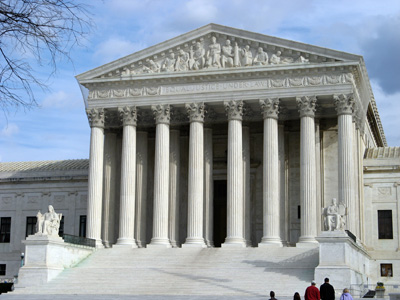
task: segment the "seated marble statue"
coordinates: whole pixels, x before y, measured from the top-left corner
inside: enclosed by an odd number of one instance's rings
[[[336,198],[332,198],[332,204],[329,206],[323,209],[324,223],[324,227],[325,231],[344,230],[345,222],[344,217],[346,213],[346,207],[342,204],[337,204],[337,202]]]
[[[37,235],[51,235],[58,236],[59,226],[60,228],[60,223],[62,218],[62,214],[60,212],[59,214],[55,212],[53,206],[49,204],[48,209],[49,210],[45,214],[41,214],[40,210],[37,215],[36,232]]]

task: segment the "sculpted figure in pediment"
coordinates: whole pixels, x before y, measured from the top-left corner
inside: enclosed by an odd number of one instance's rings
[[[175,54],[171,52],[168,57],[166,57],[162,63],[161,68],[161,72],[173,72],[175,69],[175,62],[176,64]]]
[[[134,72],[127,67],[124,67],[121,73],[122,78],[123,77],[127,77],[134,74]]]
[[[180,49],[179,52],[176,62],[175,70],[178,71],[187,71],[189,68],[189,54],[182,49]]]
[[[241,51],[242,62],[242,66],[251,66],[253,62],[253,56],[249,45],[246,45]]]
[[[207,57],[207,67],[216,67],[220,68],[221,66],[220,62],[221,50],[221,46],[217,41],[215,36],[214,36],[211,38],[212,42],[209,46],[209,50],[208,48],[206,59]]]
[[[234,50],[232,46],[231,47],[231,42],[230,40],[226,40],[225,46],[222,46],[222,53],[221,60],[221,64],[223,68],[228,67],[233,67],[234,65]]]
[[[259,47],[256,54],[254,59],[253,61],[253,65],[260,66],[269,64],[268,63],[268,54],[265,52],[264,52],[262,47]]]
[[[192,70],[198,70],[204,68],[205,62],[205,50],[200,42],[197,42],[193,48],[193,46],[191,47],[189,64],[189,68]]]
[[[271,55],[270,64],[289,64],[294,62],[293,58],[289,57],[282,57],[281,55],[281,51],[277,51],[276,54]]]
[[[309,63],[309,59],[304,58],[303,56],[299,56],[299,57],[300,58],[296,59],[295,63]]]
[[[151,73],[158,73],[160,71],[160,67],[158,63],[154,62],[153,60],[149,60],[149,68],[151,71]]]

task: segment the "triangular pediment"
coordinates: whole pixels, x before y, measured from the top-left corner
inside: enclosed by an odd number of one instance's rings
[[[360,61],[360,56],[301,43],[214,24],[210,24],[122,58],[77,76],[78,81],[83,81],[99,78],[130,78],[150,74],[171,74],[185,72],[191,72],[220,69],[261,67],[266,68],[287,65],[320,64],[345,61]]]

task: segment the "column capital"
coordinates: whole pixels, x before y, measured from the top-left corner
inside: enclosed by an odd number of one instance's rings
[[[264,99],[260,99],[259,101],[260,107],[261,105],[262,114],[264,119],[269,118],[271,118],[278,119],[279,107],[279,98],[268,98]]]
[[[187,111],[188,117],[189,115],[190,122],[204,122],[205,113],[205,109],[204,102],[200,103],[195,103],[185,104],[185,107]]]
[[[316,96],[305,96],[301,97],[297,97],[296,100],[297,102],[300,115],[300,117],[313,117],[315,116],[316,106]]]
[[[153,110],[153,114],[156,121],[156,124],[165,124],[169,125],[170,123],[170,110],[171,108],[169,104],[164,105],[160,104],[158,105],[152,105],[151,108],[152,112]]]
[[[86,112],[90,125],[90,127],[95,127],[104,128],[104,123],[105,119],[104,110],[103,108],[93,108],[91,109],[87,109]]]
[[[345,94],[335,95],[333,96],[336,109],[338,115],[352,115],[354,111],[355,102],[354,99],[352,92],[351,94]]]
[[[231,100],[229,101],[224,101],[225,110],[228,117],[228,120],[238,120],[242,121],[243,115],[243,101],[241,100],[237,101]]]
[[[127,106],[118,108],[118,112],[121,120],[122,121],[124,126],[129,125],[136,126],[137,124],[137,110],[136,106]]]

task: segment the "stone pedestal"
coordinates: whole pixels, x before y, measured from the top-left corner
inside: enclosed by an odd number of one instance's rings
[[[20,269],[17,288],[36,286],[44,284],[48,282],[54,278],[66,268],[69,268],[77,264],[93,252],[95,248],[91,248],[83,246],[77,246],[70,244],[64,243],[64,241],[60,236],[37,235],[31,235],[23,242],[25,245],[25,265]]]
[[[367,277],[371,277],[368,273],[369,257],[368,253],[360,245],[355,242],[343,231],[323,231],[316,239],[319,243],[319,264],[315,271],[315,275],[314,277],[317,282],[323,282],[325,277],[329,277],[330,281],[335,283],[334,285],[336,290],[340,292],[345,288],[360,286],[367,282]]]

